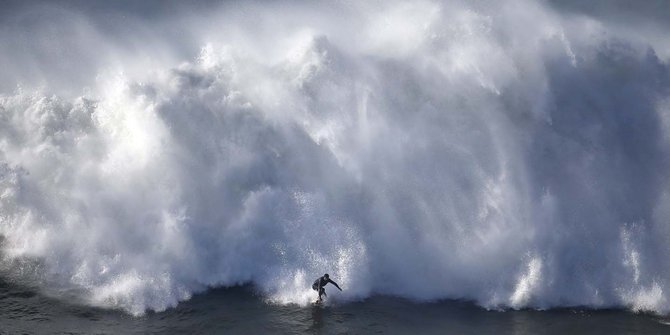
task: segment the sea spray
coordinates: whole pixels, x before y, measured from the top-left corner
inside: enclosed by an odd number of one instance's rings
[[[32,263],[41,288],[72,288],[89,304],[122,308],[134,314],[171,307],[206,288],[251,283],[271,302],[305,304],[314,297],[309,283],[327,271],[344,289],[337,299],[350,300],[382,293],[423,300],[466,298],[487,307],[540,308],[581,305],[668,312],[670,234],[668,196],[669,79],[667,61],[658,57],[652,45],[620,35],[595,19],[558,13],[545,4],[529,1],[475,2],[396,2],[316,5],[304,3],[226,6],[204,13],[198,21],[187,15],[169,18],[181,24],[191,41],[185,45],[157,33],[166,23],[152,20],[139,35],[147,41],[146,47],[118,30],[98,31],[83,13],[57,11],[79,19],[69,28],[82,32],[75,45],[90,43],[114,51],[112,57],[80,50],[86,66],[73,70],[77,80],[69,87],[56,86],[47,64],[54,62],[54,73],[64,73],[57,61],[26,59],[26,75],[15,69],[12,75],[23,85],[0,95],[0,224],[4,276],[15,278]],[[180,49],[200,42],[191,58],[179,59]],[[45,69],[44,81],[32,80],[35,68]],[[34,35],[44,32],[35,22]]]

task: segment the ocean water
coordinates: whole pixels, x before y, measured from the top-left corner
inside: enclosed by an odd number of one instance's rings
[[[634,314],[621,310],[599,310],[572,308],[557,309],[546,311],[524,310],[490,311],[463,301],[445,301],[419,303],[396,297],[374,296],[358,301],[301,306],[292,304],[286,305],[268,303],[249,286],[212,290],[198,295],[174,308],[158,313],[148,313],[139,317],[133,317],[122,311],[90,307],[45,296],[25,287],[17,287],[2,281],[0,285],[0,296],[3,300],[0,310],[0,334],[244,334],[258,333],[289,334],[501,334],[662,334],[668,332],[670,320],[647,314]]]
[[[669,4],[642,1],[633,8],[623,1],[444,0],[406,1],[114,1],[57,1],[3,1],[0,6],[0,278],[7,290],[0,307],[12,309],[8,332],[66,329],[79,333],[110,327],[108,332],[182,330],[202,324],[238,329],[339,332],[436,332],[453,328],[476,332],[533,332],[546,327],[630,332],[660,331],[670,310],[670,31]],[[311,308],[313,279],[328,272],[342,287],[323,310]]]

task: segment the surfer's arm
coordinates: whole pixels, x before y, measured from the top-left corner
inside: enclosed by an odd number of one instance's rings
[[[342,291],[342,290],[337,283],[332,280],[329,279],[329,282],[333,284],[335,286],[341,291]]]

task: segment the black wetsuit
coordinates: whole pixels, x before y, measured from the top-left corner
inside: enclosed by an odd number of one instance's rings
[[[326,295],[324,286],[330,283],[334,284],[340,291],[341,289],[338,284],[329,278],[325,278],[325,276],[321,277],[320,277],[313,283],[312,287],[315,291],[319,292],[319,300],[321,300],[321,295]]]

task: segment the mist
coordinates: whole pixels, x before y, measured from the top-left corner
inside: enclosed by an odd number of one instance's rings
[[[467,299],[487,308],[617,307],[667,314],[670,267],[670,196],[668,192],[670,109],[667,24],[645,6],[628,16],[617,3],[596,8],[540,1],[296,2],[114,2],[7,3],[0,17],[0,196],[1,276],[35,286],[57,297],[76,296],[82,303],[125,310],[133,315],[164,310],[208,288],[250,284],[270,303],[307,304],[314,295],[309,284],[326,271],[345,289],[334,301],[352,301],[383,293],[418,300]]]

